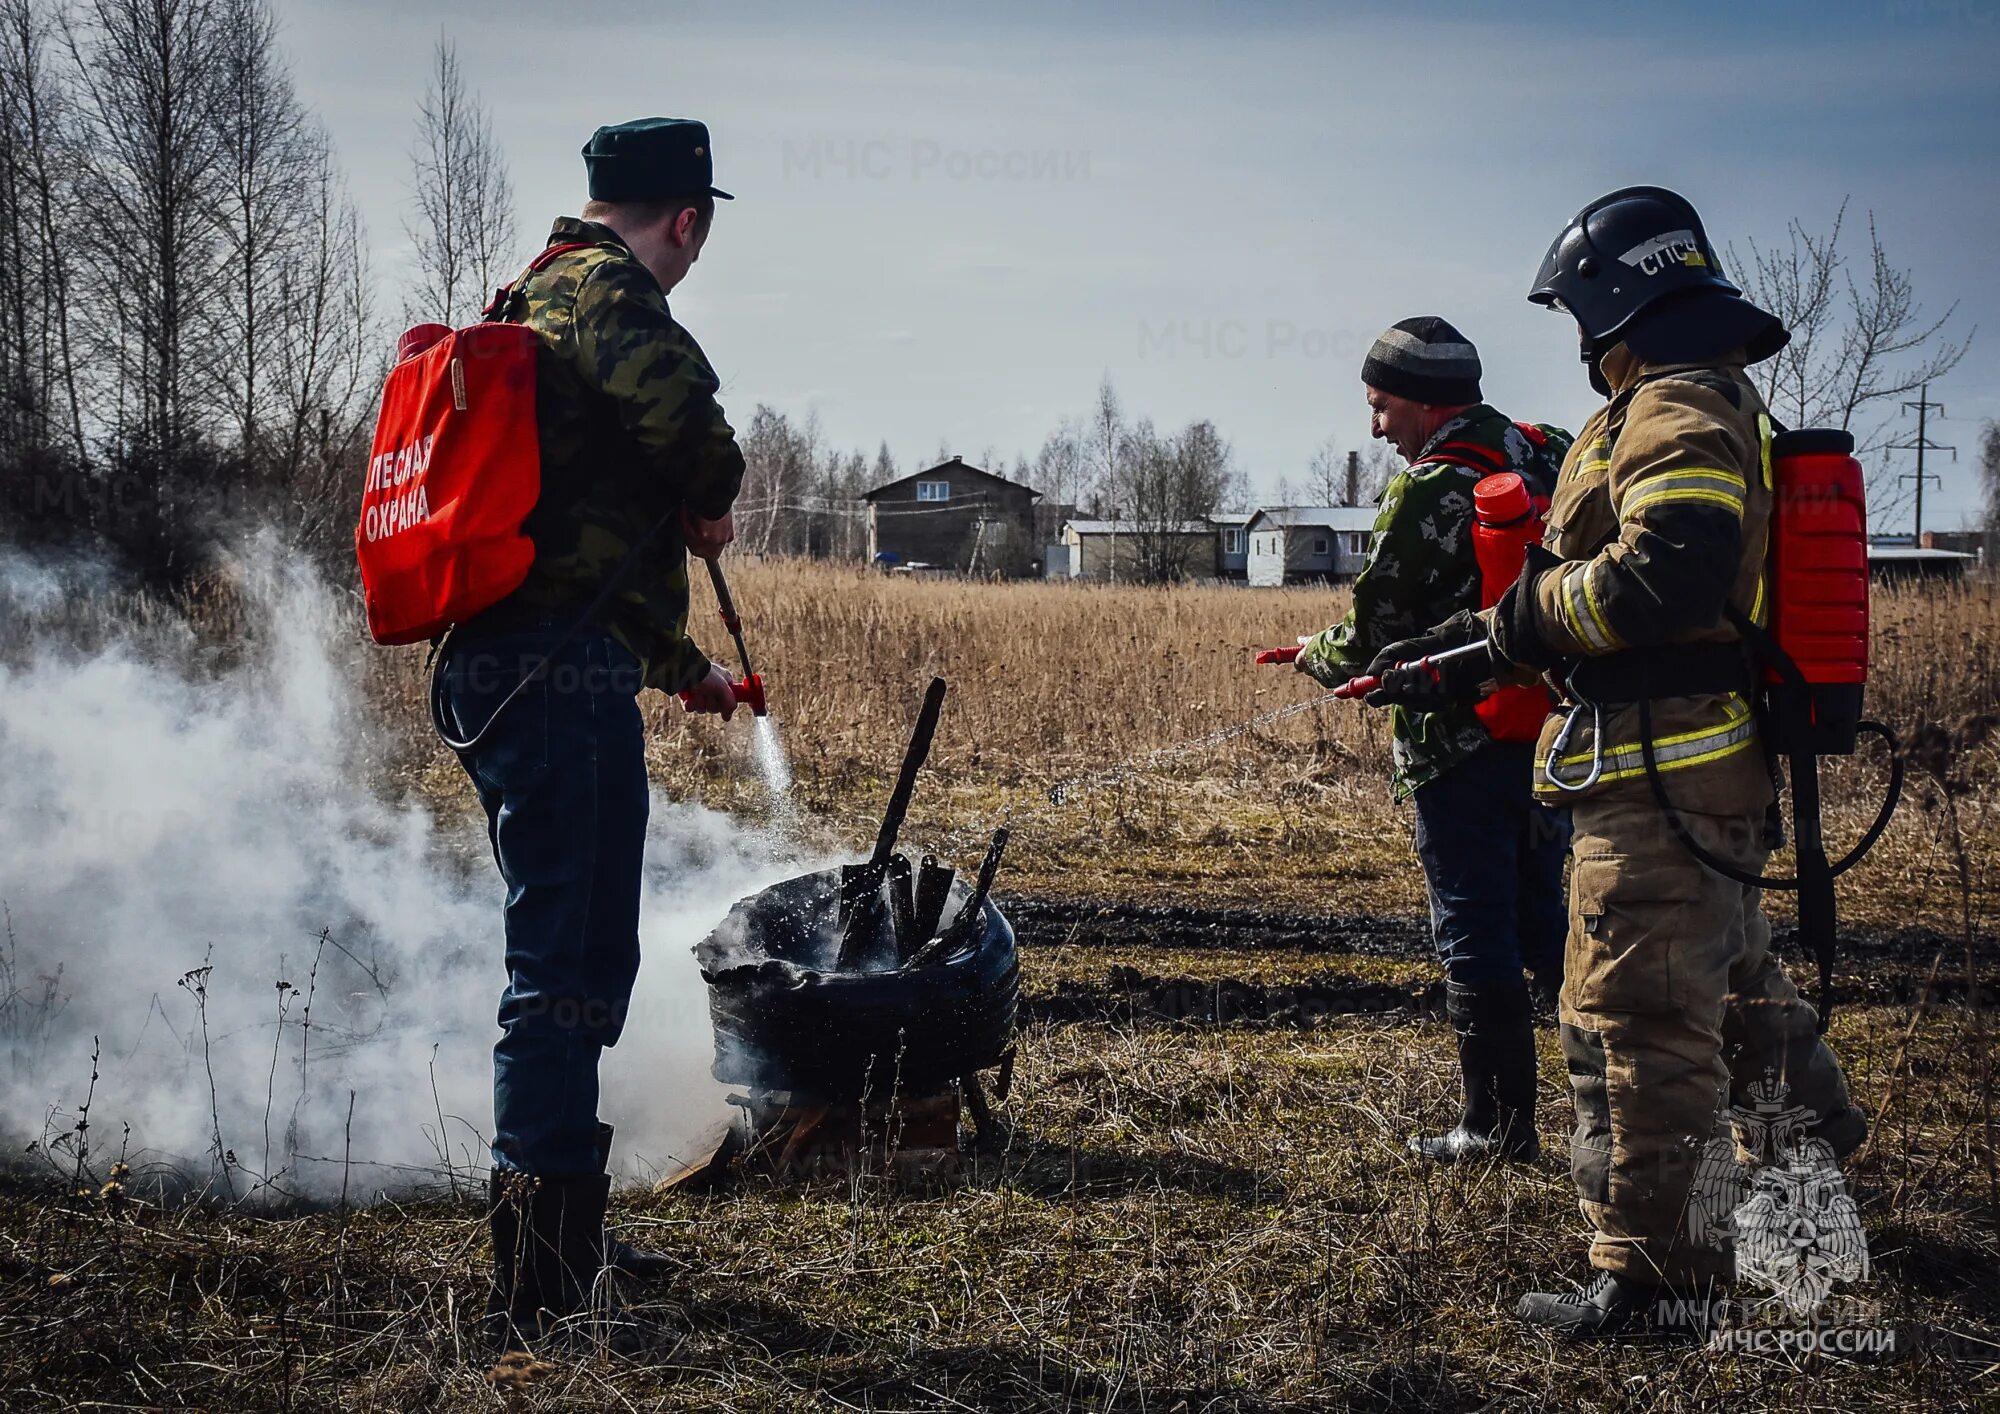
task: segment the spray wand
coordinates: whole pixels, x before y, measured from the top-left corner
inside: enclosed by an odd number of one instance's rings
[[[1435,679],[1441,679],[1440,665],[1487,650],[1482,640],[1418,659],[1412,664],[1398,664],[1397,667],[1415,667],[1426,671]],[[1381,685],[1380,675],[1368,675],[1353,678],[1333,689],[1330,695],[1339,700],[1362,699]],[[1287,664],[1295,661],[1303,645],[1260,651],[1254,661],[1259,664]]]
[[[731,684],[738,705],[747,706],[755,717],[767,717],[769,713],[765,689],[761,676],[754,671],[743,635],[741,618],[737,613],[718,559],[705,560],[718,604],[721,618],[736,647],[744,674],[743,680]],[[684,693],[680,695],[685,703],[688,695]]]

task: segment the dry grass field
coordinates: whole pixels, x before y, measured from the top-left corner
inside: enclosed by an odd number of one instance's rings
[[[1856,931],[1831,1032],[1877,1135],[1847,1175],[1866,1222],[1874,1271],[1859,1292],[1900,1336],[1896,1359],[1868,1361],[1629,1343],[1579,1350],[1521,1331],[1508,1315],[1519,1291],[1578,1278],[1583,1237],[1565,1167],[1570,1110],[1552,1029],[1545,1027],[1541,1165],[1440,1170],[1405,1156],[1404,1136],[1450,1119],[1456,1089],[1404,812],[1387,803],[1384,719],[1329,702],[1238,732],[1241,723],[1318,696],[1308,680],[1248,658],[1339,615],[1338,592],[907,583],[821,565],[743,563],[731,579],[794,763],[809,844],[849,850],[868,838],[925,680],[942,674],[953,688],[905,840],[947,845],[963,860],[1002,818],[1018,826],[1001,889],[1022,930],[1025,1024],[1005,1139],[951,1176],[919,1180],[876,1171],[696,1194],[622,1194],[618,1220],[683,1262],[681,1277],[643,1299],[660,1335],[646,1360],[576,1354],[494,1371],[469,1329],[485,1262],[478,1206],[442,1198],[276,1217],[141,1204],[95,1173],[80,1193],[20,1181],[0,1189],[0,1408],[453,1409],[1585,1410],[1974,1408],[2000,1401],[2000,1185],[1992,1139],[1991,990],[1997,779],[1986,723],[2000,703],[2000,598],[1991,587],[1881,595],[1874,710],[1915,743],[1907,806],[1876,856],[1842,884],[1844,915]],[[420,652],[362,655],[382,783],[454,816],[470,808],[461,778],[424,726]],[[768,809],[745,729],[653,703],[648,754],[663,791],[754,817]],[[1880,760],[1833,771],[1837,837],[1870,813]],[[205,603],[197,613],[215,631],[231,611]]]
[[[947,842],[963,857],[1003,818],[1018,825],[1005,876],[1015,891],[1212,904],[1266,904],[1349,912],[1410,912],[1423,906],[1407,811],[1390,802],[1387,714],[1322,698],[1318,684],[1287,668],[1253,667],[1251,653],[1338,620],[1346,591],[919,582],[823,564],[785,561],[731,566],[731,584],[796,772],[798,798],[816,842],[838,850],[866,845],[928,679],[939,674],[952,684],[930,766],[912,812],[909,840]],[[1911,741],[1920,731],[1960,786],[1960,827],[1988,840],[1995,758],[1982,722],[2000,708],[2000,586],[1881,592],[1869,710]],[[1926,772],[1914,769],[1908,806],[1846,891],[1848,917],[1872,925],[1957,927],[1953,867]],[[753,816],[768,808],[745,723],[687,717],[676,704],[649,693],[649,765],[666,792]],[[394,773],[446,810],[470,807],[457,770],[425,727],[421,649],[373,658],[373,698],[396,727]],[[1828,766],[1831,838],[1856,837],[1881,797],[1882,753]],[[733,653],[698,583],[695,635],[732,668]],[[1246,727],[1291,705],[1304,710]]]

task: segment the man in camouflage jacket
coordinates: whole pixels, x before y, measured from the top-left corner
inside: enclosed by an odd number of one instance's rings
[[[1412,1150],[1443,1161],[1489,1154],[1530,1160],[1539,1153],[1534,1121],[1537,1078],[1527,969],[1547,995],[1560,983],[1566,817],[1531,799],[1531,747],[1524,741],[1495,741],[1471,704],[1447,704],[1432,712],[1396,707],[1392,726],[1396,795],[1416,800],[1416,846],[1426,874],[1436,944],[1446,971],[1446,1006],[1458,1041],[1464,1107],[1458,1125],[1442,1135],[1412,1138]],[[1410,464],[1385,490],[1366,565],[1354,583],[1352,609],[1342,621],[1304,644],[1295,665],[1329,686],[1359,675],[1389,645],[1482,602],[1482,578],[1473,543],[1473,488],[1485,475],[1514,470],[1544,497],[1569,438],[1558,429],[1520,427],[1480,400],[1478,352],[1442,318],[1401,320],[1376,342],[1362,368],[1374,436],[1392,441]]]
[[[532,327],[542,337],[537,392],[542,489],[526,527],[537,552],[528,578],[511,597],[450,634],[438,661],[438,711],[487,814],[493,850],[505,883],[506,985],[496,1046],[491,1217],[495,1267],[486,1321],[497,1344],[536,1339],[586,1309],[603,1268],[657,1278],[669,1264],[605,1234],[610,1129],[597,1116],[599,1054],[620,1037],[639,964],[638,919],[649,794],[637,693],[643,685],[685,694],[689,710],[732,713],[731,679],[688,638],[688,552],[713,557],[728,543],[744,461],[716,399],[719,380],[699,347],[670,314],[665,295],[688,273],[706,238],[716,199],[707,129],[687,119],[648,119],[598,130],[584,150],[591,194],[582,219],[556,220],[546,250],[488,312]]]

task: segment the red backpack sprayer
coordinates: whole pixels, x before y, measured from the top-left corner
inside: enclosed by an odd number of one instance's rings
[[[524,527],[541,494],[536,390],[540,335],[509,319],[519,281],[497,291],[479,323],[456,331],[435,322],[410,327],[398,342],[396,363],[386,379],[354,541],[371,637],[388,646],[432,640],[434,665],[444,633],[507,599],[527,578],[536,550]],[[681,508],[675,505],[643,534],[607,576],[591,602],[472,737],[455,739],[437,710],[438,681],[432,683],[433,722],[445,744],[459,752],[473,750],[517,696],[547,675],[556,654],[598,618],[646,549]],[[720,567],[712,559],[707,566],[725,625],[737,648],[745,678],[731,684],[736,703],[763,719],[769,712],[763,679],[752,670],[739,618]],[[582,243],[545,249],[527,268],[531,274]]]

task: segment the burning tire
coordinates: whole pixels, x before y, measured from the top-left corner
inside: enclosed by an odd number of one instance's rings
[[[830,1102],[938,1092],[960,1079],[1001,1063],[1012,1045],[1019,981],[1013,928],[989,899],[980,900],[979,927],[952,932],[967,939],[943,955],[875,969],[839,970],[841,870],[835,869],[793,878],[738,903],[721,925],[695,948],[708,987],[716,1040],[715,1079],[764,1091],[787,1091]],[[944,913],[952,918],[973,902],[975,891],[960,881],[953,884]]]

